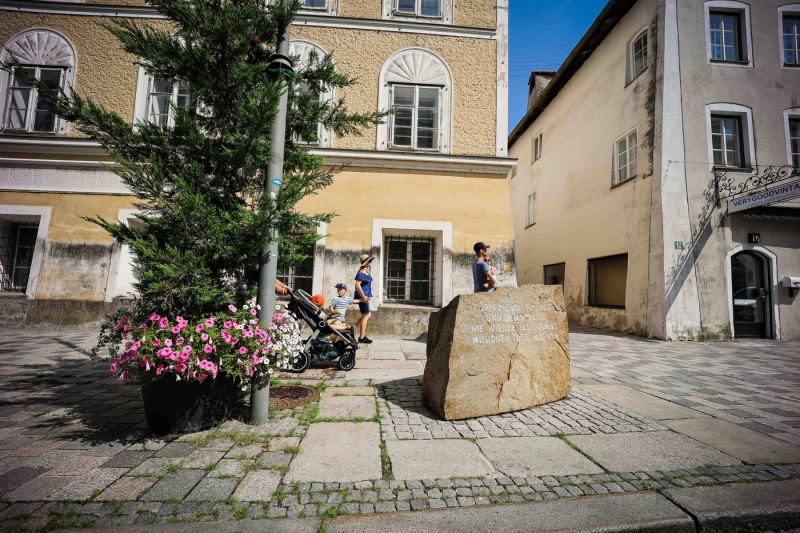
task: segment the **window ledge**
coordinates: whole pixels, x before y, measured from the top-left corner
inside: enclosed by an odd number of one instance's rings
[[[406,13],[399,11],[392,11],[392,17],[401,17],[405,19],[417,20],[421,19],[427,21],[443,21],[444,16],[431,16],[421,15]]]
[[[639,74],[627,82],[624,86],[624,88],[626,88],[632,84],[647,71],[649,67],[645,67]]]
[[[796,69],[800,68],[800,63],[793,63],[795,64],[789,63],[783,63],[782,66],[783,68],[792,69]]]
[[[532,222],[534,223],[528,224],[524,227],[526,228],[524,229],[527,229],[536,225],[536,222]]]
[[[710,59],[711,64],[720,65],[724,65],[747,66],[751,66],[751,61],[740,61],[720,60]]]
[[[638,174],[621,181],[620,181],[616,183],[612,183],[610,189],[613,189],[618,187],[628,182],[634,181],[638,176]]]
[[[711,171],[718,172],[716,171],[733,172],[744,172],[749,173],[754,171],[753,167],[731,167],[713,166]]]
[[[600,304],[586,304],[585,308],[586,307],[589,307],[607,309],[612,309],[625,310],[625,306]]]

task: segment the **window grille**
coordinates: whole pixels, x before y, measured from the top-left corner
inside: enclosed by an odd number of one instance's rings
[[[0,290],[5,291],[26,291],[38,230],[38,222],[16,221],[0,221]]]
[[[281,270],[277,274],[278,279],[293,289],[300,289],[312,295],[313,289],[314,255],[314,249],[315,245],[311,244],[303,253],[308,257],[298,265]],[[283,296],[284,300],[289,296]]]
[[[385,259],[384,264],[384,301],[398,303],[418,305],[432,305],[435,276],[435,239],[426,237],[410,236],[386,236],[384,244]]]

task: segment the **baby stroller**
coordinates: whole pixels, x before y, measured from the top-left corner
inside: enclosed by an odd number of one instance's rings
[[[354,336],[353,329],[341,331],[337,330],[325,320],[321,311],[311,300],[311,295],[299,289],[290,292],[289,311],[302,320],[311,328],[312,334],[304,343],[303,351],[289,371],[299,373],[304,372],[314,358],[325,360],[332,360],[339,359],[339,368],[346,371],[354,368],[358,344]],[[332,334],[338,336],[339,340],[332,342],[328,337]]]

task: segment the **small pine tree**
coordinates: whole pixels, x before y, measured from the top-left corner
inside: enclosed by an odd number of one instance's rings
[[[180,80],[191,95],[182,103],[170,102],[175,126],[168,127],[146,122],[131,124],[76,92],[55,94],[31,78],[55,112],[103,145],[117,164],[110,167],[139,199],[136,206],[145,229],[95,217],[87,217],[132,250],[138,315],[149,313],[190,318],[212,314],[236,298],[238,274],[270,244],[273,228],[282,234],[283,265],[304,259],[300,251],[318,238],[314,234],[292,239],[292,230],[314,227],[331,219],[333,213],[301,214],[295,208],[298,201],[332,183],[333,171],[322,168],[322,157],[316,157],[294,139],[316,140],[318,122],[337,135],[358,135],[364,127],[381,121],[382,113],[351,113],[343,101],[317,101],[326,90],[350,87],[356,80],[335,71],[331,56],[315,57],[299,65],[289,95],[284,182],[275,200],[266,195],[266,173],[270,155],[270,131],[286,81],[269,72],[268,49],[276,49],[281,30],[295,17],[300,2],[288,6],[257,0],[149,0],[170,23],[170,29],[131,19],[119,19],[103,25],[150,75],[162,80]],[[14,59],[5,69],[20,67]],[[294,90],[302,82],[307,91]]]

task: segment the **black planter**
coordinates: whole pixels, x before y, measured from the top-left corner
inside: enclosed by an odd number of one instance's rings
[[[165,378],[142,385],[142,393],[147,424],[153,432],[162,434],[177,433],[206,429],[231,417],[237,398],[237,389],[234,380],[224,376],[199,382],[176,381],[172,375]]]

